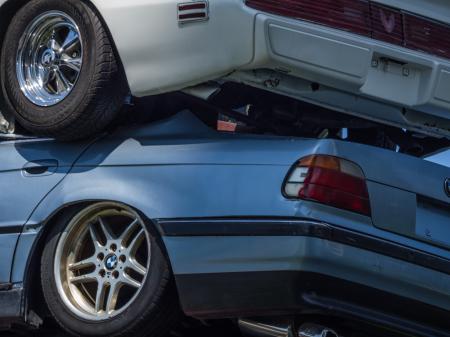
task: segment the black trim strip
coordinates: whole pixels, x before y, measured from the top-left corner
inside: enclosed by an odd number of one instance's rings
[[[390,241],[328,224],[306,220],[281,218],[281,219],[254,218],[250,219],[226,218],[212,218],[208,219],[180,219],[170,220],[158,219],[157,223],[163,236],[171,237],[196,236],[302,236],[318,238],[343,244],[367,250],[404,261],[443,273],[450,274],[450,260],[422,251],[395,243]]]
[[[22,233],[23,226],[8,226],[6,227],[0,227],[0,235],[3,234],[18,234]]]

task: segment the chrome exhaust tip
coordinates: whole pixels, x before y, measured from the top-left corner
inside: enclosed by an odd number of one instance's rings
[[[310,323],[305,323],[300,326],[300,327],[298,331],[298,337],[339,337],[339,335],[333,330],[321,325]]]
[[[264,337],[293,337],[296,335],[292,333],[292,327],[290,324],[274,323],[264,323],[256,321],[245,319],[239,319],[238,324],[240,329],[243,336]]]

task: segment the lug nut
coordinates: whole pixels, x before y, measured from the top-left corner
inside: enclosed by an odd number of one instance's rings
[[[97,257],[100,261],[103,261],[104,257],[104,254],[103,253],[99,253]]]
[[[110,247],[110,248],[114,253],[117,249],[117,248],[116,244],[112,244]]]

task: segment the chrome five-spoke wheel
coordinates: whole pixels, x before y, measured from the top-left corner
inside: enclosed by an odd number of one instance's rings
[[[12,19],[5,34],[0,61],[1,89],[5,98],[1,113],[14,117],[18,125],[32,133],[61,140],[76,140],[94,136],[105,129],[117,116],[129,91],[124,71],[114,48],[114,42],[92,2],[81,0],[26,0]]]
[[[144,223],[136,212],[122,205],[111,203],[100,203],[85,209],[75,216],[60,237],[56,250],[54,266],[54,275],[58,292],[66,306],[78,317],[89,320],[103,320],[111,318],[119,314],[128,308],[140,293],[147,276],[151,261],[151,243],[149,234]]]
[[[17,77],[22,92],[31,102],[39,106],[52,106],[63,100],[72,90],[79,77],[82,65],[83,53],[83,45],[79,29],[75,21],[66,14],[59,11],[49,11],[35,18],[25,31],[20,41],[16,59]]]

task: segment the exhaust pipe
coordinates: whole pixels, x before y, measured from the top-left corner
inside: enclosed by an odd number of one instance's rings
[[[339,335],[334,331],[326,327],[319,325],[311,323],[306,323],[302,325],[301,325],[298,332],[298,337],[339,337]]]
[[[268,324],[250,320],[240,319],[238,322],[240,330],[244,336],[263,337],[294,337],[295,335],[292,331],[292,326],[288,324],[277,323],[273,324]]]
[[[324,326],[312,323],[303,323],[296,332],[292,324],[274,323],[265,323],[244,319],[240,319],[238,322],[240,330],[244,336],[263,337],[341,337],[333,330]]]

